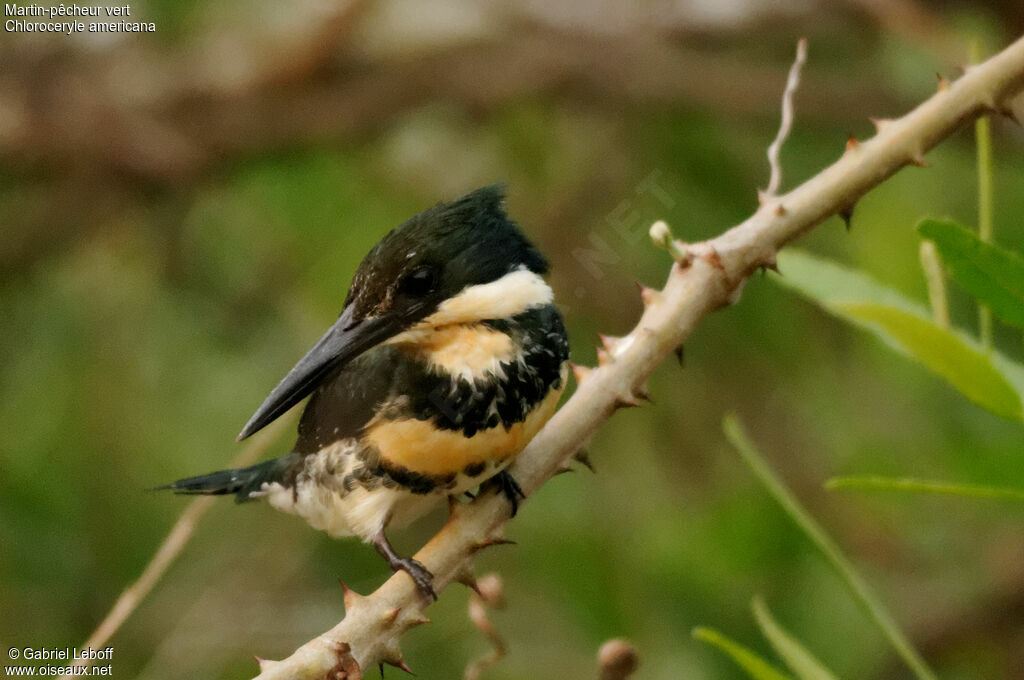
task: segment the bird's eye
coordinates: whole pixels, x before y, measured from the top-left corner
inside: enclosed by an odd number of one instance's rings
[[[427,267],[421,267],[414,270],[403,278],[400,282],[399,287],[399,291],[404,294],[413,297],[422,297],[434,291],[437,283],[437,273],[433,268]]]

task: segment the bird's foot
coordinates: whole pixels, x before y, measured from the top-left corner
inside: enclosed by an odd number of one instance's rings
[[[420,562],[412,558],[398,558],[395,563],[391,564],[393,570],[397,571],[400,570],[405,571],[412,579],[421,593],[431,601],[437,601],[437,595],[433,588],[433,574]]]
[[[437,595],[433,588],[433,574],[420,562],[412,558],[401,557],[394,551],[382,528],[373,539],[373,544],[394,571],[405,571],[412,579],[419,590],[430,602],[437,601]]]
[[[499,490],[504,494],[509,501],[512,507],[511,516],[515,517],[518,510],[520,500],[526,498],[525,494],[519,484],[507,470],[503,470],[492,478],[492,482],[498,485]]]

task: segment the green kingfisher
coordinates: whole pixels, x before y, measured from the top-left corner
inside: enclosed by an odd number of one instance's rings
[[[568,337],[546,280],[547,261],[504,211],[501,186],[488,186],[449,203],[439,203],[390,231],[372,248],[356,270],[339,318],[271,392],[238,435],[239,440],[251,436],[310,394],[299,424],[297,440],[289,454],[253,466],[183,479],[164,487],[182,494],[235,494],[237,503],[262,498],[281,511],[301,516],[311,525],[335,537],[356,536],[373,544],[394,571],[405,570],[422,592],[433,599],[432,574],[418,561],[397,555],[384,530],[409,523],[449,497],[457,497],[486,482],[499,485],[515,509],[522,492],[506,468],[552,415],[567,381]]]

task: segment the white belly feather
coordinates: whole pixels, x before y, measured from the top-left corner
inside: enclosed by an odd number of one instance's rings
[[[484,474],[474,478],[459,474],[454,488],[438,490],[428,494],[414,494],[404,488],[390,488],[380,484],[370,489],[357,484],[347,490],[342,487],[342,479],[360,462],[356,456],[357,446],[355,440],[342,440],[307,458],[304,469],[296,479],[295,487],[286,487],[278,482],[263,485],[252,497],[264,497],[275,509],[302,517],[313,527],[335,537],[358,536],[367,542],[385,526],[401,527],[418,519],[445,501],[448,495],[458,495],[476,486],[484,479],[497,473],[503,466],[490,466]]]

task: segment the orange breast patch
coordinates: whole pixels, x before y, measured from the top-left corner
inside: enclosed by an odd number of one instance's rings
[[[481,378],[497,370],[500,363],[511,361],[515,354],[511,338],[506,334],[479,324],[473,325],[455,325],[434,330],[416,346],[424,355],[431,367],[442,369],[452,375],[461,375],[467,378]]]
[[[378,422],[368,427],[365,437],[387,462],[426,475],[442,475],[463,470],[469,464],[492,461],[501,461],[518,454],[552,416],[565,385],[565,374],[563,369],[562,387],[549,393],[527,416],[523,422],[517,423],[507,430],[503,425],[476,432],[472,437],[465,437],[461,431],[437,429],[430,421],[406,419]]]

